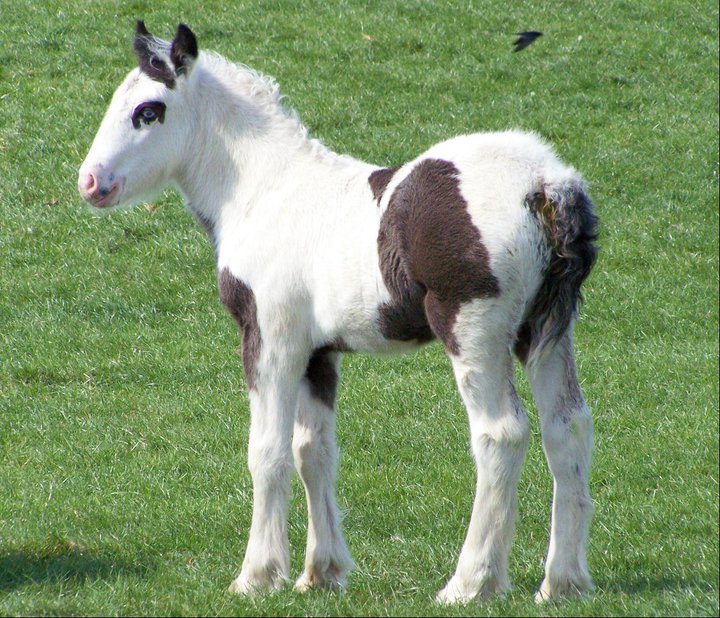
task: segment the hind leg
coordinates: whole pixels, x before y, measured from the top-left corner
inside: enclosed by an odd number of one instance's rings
[[[464,603],[477,596],[506,591],[510,588],[508,576],[508,559],[517,511],[517,483],[529,440],[529,422],[515,391],[513,378],[512,361],[507,336],[497,334],[505,329],[487,331],[487,321],[479,322],[480,315],[475,315],[478,319],[477,328],[470,328],[471,336],[462,336],[462,329],[455,329],[458,346],[451,358],[458,386],[468,413],[472,449],[477,469],[475,496],[468,532],[459,557],[455,573],[443,590],[438,594],[437,601],[445,603]]]
[[[555,345],[527,368],[527,373],[539,411],[543,447],[554,481],[551,531],[544,580],[536,597],[537,601],[581,593],[593,588],[586,561],[585,547],[593,508],[589,492],[589,474],[593,435],[592,419],[578,384],[571,329]]]
[[[335,486],[338,452],[335,437],[335,399],[338,376],[339,354],[319,349],[313,354],[301,386],[294,428],[293,445],[294,462],[305,488],[308,508],[308,532],[304,572],[296,582],[295,588],[303,592],[311,588],[323,588],[338,589],[345,585],[347,575],[354,565],[341,530],[341,518],[335,495]]]

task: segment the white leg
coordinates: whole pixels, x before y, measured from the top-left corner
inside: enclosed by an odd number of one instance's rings
[[[592,420],[578,383],[572,341],[572,333],[568,332],[555,346],[528,368],[528,376],[539,411],[543,446],[554,483],[551,532],[544,580],[536,597],[537,601],[582,593],[593,588],[586,561],[585,548],[593,508],[589,492],[589,474],[593,437]]]
[[[454,371],[469,418],[472,449],[477,467],[477,482],[475,498],[467,536],[459,557],[456,572],[436,599],[443,603],[465,603],[479,595],[487,595],[508,590],[508,557],[517,511],[517,483],[529,440],[529,422],[515,391],[513,383],[512,361],[507,342],[476,342],[472,356],[464,352],[452,358]]]
[[[338,376],[339,354],[320,351],[313,355],[301,386],[293,436],[293,452],[296,466],[305,488],[308,508],[308,532],[304,571],[296,583],[296,589],[303,592],[311,588],[340,589],[345,586],[347,575],[354,565],[341,530],[341,518],[335,495],[336,474],[338,454],[335,437],[335,392]]]
[[[257,591],[280,588],[289,578],[289,547],[287,529],[289,486],[292,467],[291,445],[293,418],[296,407],[299,378],[289,375],[277,374],[273,380],[258,377],[254,389],[250,391],[251,421],[248,451],[248,461],[253,483],[253,509],[252,520],[246,552],[241,571],[229,588],[230,592],[241,594],[251,594]]]

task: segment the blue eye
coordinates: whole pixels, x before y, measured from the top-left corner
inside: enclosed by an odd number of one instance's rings
[[[139,129],[141,125],[141,121],[144,125],[149,125],[157,120],[162,124],[163,123],[166,109],[166,105],[159,101],[151,101],[142,103],[135,108],[132,115],[132,124],[135,129]]]

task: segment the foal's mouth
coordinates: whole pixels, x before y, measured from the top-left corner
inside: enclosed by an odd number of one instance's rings
[[[100,189],[90,194],[88,193],[83,193],[83,197],[88,204],[94,208],[102,209],[114,206],[120,202],[119,197],[124,187],[124,181],[116,182],[110,189]]]
[[[100,195],[90,200],[90,204],[94,207],[99,208],[103,208],[107,207],[112,206],[118,196],[120,192],[120,186],[115,186],[112,190],[108,191],[105,195]]]

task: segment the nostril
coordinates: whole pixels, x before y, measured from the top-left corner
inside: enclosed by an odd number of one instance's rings
[[[84,187],[87,192],[91,194],[97,189],[97,179],[95,175],[91,173],[88,173],[86,178]]]

